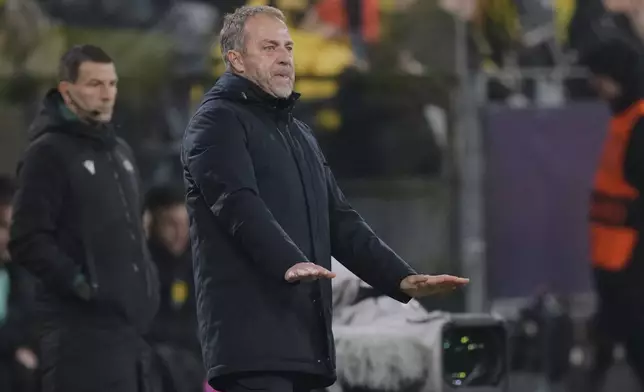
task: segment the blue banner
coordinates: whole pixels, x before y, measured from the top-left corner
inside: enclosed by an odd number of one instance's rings
[[[571,294],[591,291],[588,234],[588,201],[594,173],[609,119],[609,109],[600,102],[571,104],[557,109],[513,109],[506,107],[488,107],[483,114],[484,138],[486,153],[486,177],[485,181],[488,291],[490,299],[531,296],[542,289],[549,289],[556,293]]]

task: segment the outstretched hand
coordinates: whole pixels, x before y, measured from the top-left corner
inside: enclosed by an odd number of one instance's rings
[[[285,280],[291,283],[299,281],[313,281],[319,279],[330,279],[336,277],[336,274],[316,264],[309,262],[305,262],[301,263],[298,263],[289,268],[285,274]]]
[[[434,276],[430,275],[410,275],[401,281],[400,286],[401,291],[402,291],[409,296],[416,298],[439,294],[451,292],[457,288],[465,286],[469,283],[469,279],[448,275],[438,275]]]

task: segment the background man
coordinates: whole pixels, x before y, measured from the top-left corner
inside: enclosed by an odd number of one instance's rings
[[[221,33],[221,47],[228,70],[207,95],[186,129],[182,157],[190,218],[201,338],[209,381],[214,388],[226,392],[252,390],[279,391],[306,391],[330,385],[335,381],[335,358],[331,322],[331,255],[378,290],[401,301],[464,285],[468,280],[449,276],[419,275],[378,238],[342,194],[309,128],[292,116],[291,111],[299,96],[293,89],[295,79],[292,42],[281,11],[271,7],[241,7],[226,18]]]
[[[37,294],[38,311],[45,321],[40,339],[40,348],[44,389],[52,391],[107,391],[134,392],[140,390],[145,367],[140,342],[157,310],[158,288],[156,272],[148,254],[141,222],[141,203],[137,171],[128,145],[116,137],[110,124],[117,91],[117,76],[112,59],[97,46],[74,46],[60,60],[60,83],[46,95],[40,113],[29,130],[30,143],[18,167],[18,183],[9,248],[14,261],[24,266],[42,282],[43,290]]]
[[[189,237],[189,220],[183,190],[170,186],[163,185],[154,187],[147,192],[145,199],[145,211],[149,236],[148,243],[152,258],[157,266],[159,272],[160,290],[160,304],[158,313],[146,338],[152,344],[160,360],[163,388],[164,392],[174,391],[179,392],[202,391],[204,376],[200,345],[197,336],[197,324],[194,282]]]
[[[591,81],[600,96],[610,105],[612,117],[594,182],[590,210],[592,263],[595,283],[599,301],[595,326],[596,359],[591,381],[592,387],[600,390],[604,376],[612,363],[614,345],[619,342],[625,345],[628,361],[644,388],[644,337],[641,332],[644,327],[644,247],[640,238],[644,220],[642,198],[644,187],[644,89],[642,77],[643,68],[642,57],[636,46],[623,39],[614,38],[603,41],[583,54],[582,62],[589,67],[593,75]]]

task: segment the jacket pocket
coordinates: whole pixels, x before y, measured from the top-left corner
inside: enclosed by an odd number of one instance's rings
[[[99,283],[97,271],[96,262],[95,256],[91,246],[88,233],[85,229],[83,232],[83,244],[85,260],[84,261],[84,272],[90,286],[91,292],[91,298],[95,298],[97,296],[99,288]]]
[[[144,280],[146,272],[144,266],[132,263],[136,256],[128,245],[129,235],[120,226],[118,222],[105,225],[101,230],[95,230],[91,238],[87,234],[86,256],[84,261],[86,273],[94,286],[94,303],[106,311],[116,313],[128,319],[134,317],[141,310],[138,306],[147,289]]]

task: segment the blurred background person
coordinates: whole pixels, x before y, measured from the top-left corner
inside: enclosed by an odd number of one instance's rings
[[[23,266],[43,284],[38,296],[38,312],[43,321],[40,331],[39,351],[43,372],[42,389],[60,391],[110,391],[137,392],[144,385],[149,361],[142,335],[147,331],[158,307],[158,284],[156,272],[148,252],[141,220],[141,198],[137,168],[129,146],[115,136],[111,123],[118,79],[113,61],[101,48],[91,45],[73,46],[60,59],[59,84],[45,95],[41,111],[29,129],[30,142],[18,166],[17,190],[14,204],[9,250],[13,261]]]
[[[35,372],[38,366],[38,359],[34,351],[34,335],[37,324],[33,316],[34,282],[22,267],[11,261],[8,250],[9,230],[12,212],[12,200],[15,190],[14,180],[8,176],[0,175],[0,390],[10,392],[36,392],[37,376]]]
[[[367,70],[369,66],[369,46],[377,43],[381,32],[379,4],[378,0],[317,0],[309,10],[301,25],[302,29],[318,32],[328,39],[341,39],[346,36],[349,40],[355,59],[355,66],[361,70]]]
[[[189,238],[189,222],[183,189],[169,185],[160,185],[152,188],[145,195],[145,213],[147,217],[148,243],[152,258],[158,268],[160,285],[160,306],[147,337],[159,359],[162,391],[167,392],[184,392],[199,391],[206,377],[201,358],[201,350],[197,335],[197,323],[194,281]]]
[[[623,343],[628,361],[644,387],[644,287],[641,282],[644,277],[644,243],[641,239],[644,222],[644,202],[641,195],[644,190],[644,81],[642,77],[644,70],[642,52],[638,46],[622,38],[608,39],[604,42],[600,42],[583,54],[582,61],[592,72],[591,83],[598,93],[610,106],[612,118],[595,178],[591,202],[591,253],[594,278],[599,301],[595,324],[595,336],[597,347],[597,356],[591,384],[599,391],[608,368],[612,365],[615,343]]]

